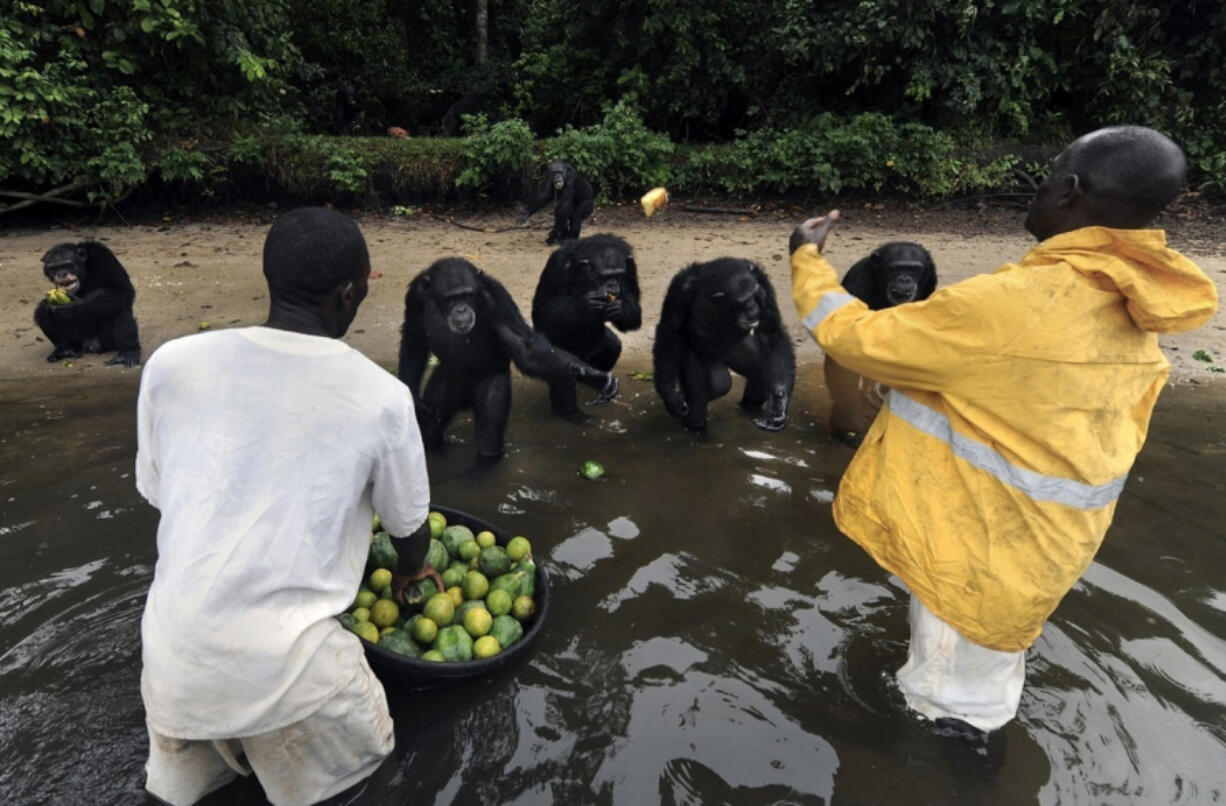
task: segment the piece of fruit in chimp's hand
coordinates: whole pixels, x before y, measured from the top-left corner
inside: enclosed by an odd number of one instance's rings
[[[605,476],[605,469],[600,463],[590,460],[584,462],[579,471],[580,475],[589,480],[595,480]]]
[[[46,297],[49,304],[58,306],[69,304],[72,298],[64,291],[57,287],[48,291]]]

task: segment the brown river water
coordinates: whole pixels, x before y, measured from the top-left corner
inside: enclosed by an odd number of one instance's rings
[[[889,675],[905,658],[907,593],[834,528],[829,505],[852,451],[825,436],[828,405],[817,365],[801,367],[790,426],[775,435],[757,430],[731,397],[713,404],[709,437],[696,441],[665,415],[649,383],[630,379],[628,371],[649,369],[646,356],[630,356],[621,368],[624,394],[581,426],[551,419],[544,386],[519,378],[504,462],[479,469],[468,419],[453,423],[449,445],[430,456],[434,499],[528,536],[552,583],[550,621],[526,659],[486,677],[423,693],[389,689],[397,749],[352,803],[570,804],[1213,803],[1226,801],[1226,386],[1166,389],[1104,545],[1091,569],[1065,599],[1028,655],[1028,678],[1019,716],[980,753],[958,740],[938,737],[902,709]],[[156,514],[133,489],[135,373],[100,368],[89,377],[0,382],[0,800],[6,803],[142,803],[147,741],[139,692],[139,620],[155,557]],[[220,791],[209,803],[263,803],[259,785],[247,780]],[[575,471],[588,458],[606,465],[606,479],[588,482]]]

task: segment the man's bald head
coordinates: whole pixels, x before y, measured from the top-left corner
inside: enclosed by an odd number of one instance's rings
[[[1185,183],[1186,159],[1178,145],[1157,131],[1142,126],[1115,126],[1096,130],[1077,139],[1054,160],[1050,174],[1039,188],[1026,221],[1026,228],[1041,240],[1082,226],[1100,226],[1126,229],[1145,228],[1178,194]]]

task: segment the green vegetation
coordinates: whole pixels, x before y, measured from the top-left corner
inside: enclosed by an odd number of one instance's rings
[[[1122,0],[860,0],[851,3],[667,0],[509,0],[493,5],[483,38],[470,7],[447,0],[197,2],[192,0],[11,0],[0,20],[0,193],[0,204],[26,204],[21,193],[53,197],[63,203],[115,204],[134,191],[194,200],[262,198],[272,194],[317,201],[395,204],[416,200],[522,196],[548,158],[563,158],[594,179],[603,199],[626,198],[658,184],[686,193],[946,196],[1024,188],[1050,154],[1032,146],[1059,144],[1092,127],[1121,122],[1150,124],[1174,136],[1189,154],[1193,186],[1226,197],[1226,6],[1217,0],[1129,2]],[[359,89],[358,137],[326,137],[336,87],[346,82]],[[465,92],[488,95],[486,114],[468,117],[464,139],[436,138],[444,111]],[[410,139],[387,138],[389,125],[406,128]],[[489,44],[479,64],[477,39]]]

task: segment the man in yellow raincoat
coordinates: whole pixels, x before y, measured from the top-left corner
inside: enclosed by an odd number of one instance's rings
[[[1024,678],[1024,650],[1036,640],[1046,619],[1088,566],[1104,537],[1131,466],[1144,442],[1154,404],[1170,370],[1156,336],[1204,325],[1217,308],[1216,286],[1191,262],[1166,246],[1164,231],[1146,228],[1183,187],[1186,162],[1180,147],[1152,129],[1130,126],[1103,129],[1081,137],[1059,155],[1033,200],[1025,226],[1040,242],[1018,262],[939,290],[925,301],[874,311],[844,291],[820,250],[839,213],[805,222],[791,236],[793,296],[799,315],[822,349],[844,366],[890,387],[887,400],[842,479],[834,506],[835,523],[912,591],[910,655],[897,677],[908,706],[942,725],[991,732],[1016,715]]]

